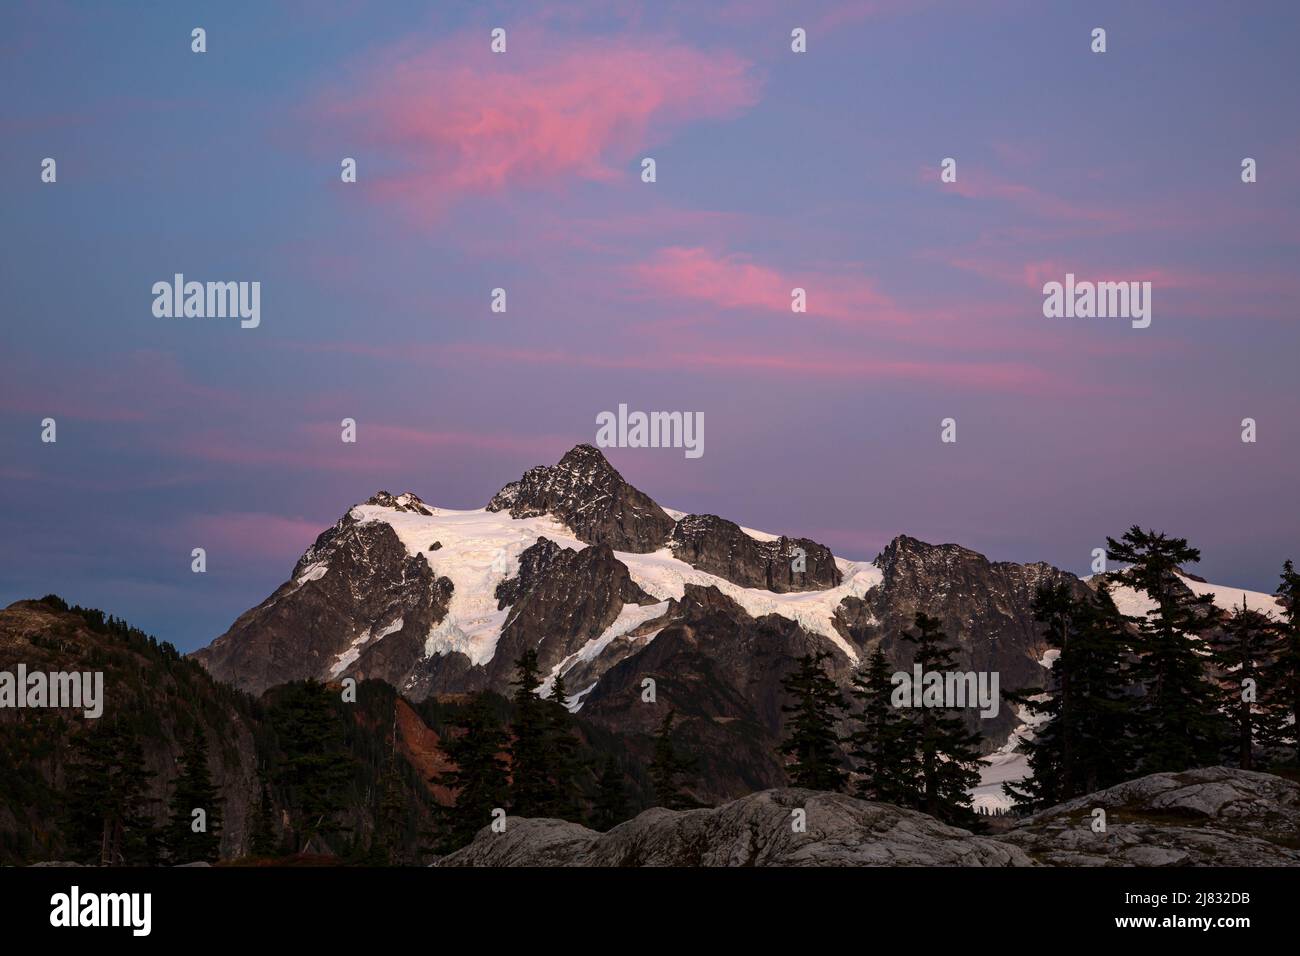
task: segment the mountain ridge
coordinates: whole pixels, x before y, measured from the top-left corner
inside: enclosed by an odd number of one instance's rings
[[[842,559],[814,540],[751,531],[722,517],[669,511],[626,481],[596,447],[578,444],[552,466],[535,466],[494,494],[485,508],[461,511],[431,506],[414,493],[379,493],[351,508],[302,554],[290,579],[194,657],[218,677],[256,694],[288,679],[382,679],[413,700],[485,690],[511,694],[515,658],[527,647],[537,651],[546,688],[563,674],[575,709],[619,734],[632,734],[628,749],[648,759],[652,733],[666,708],[676,708],[705,768],[697,796],[715,801],[784,783],[775,747],[781,732],[782,677],[804,653],[825,653],[830,674],[845,688],[861,659],[881,646],[899,670],[911,667],[911,645],[903,639],[921,610],[941,620],[963,670],[999,672],[1004,689],[1038,685],[1046,646],[1030,609],[1037,586],[1061,580],[1082,596],[1090,583],[1049,564],[994,561],[959,544],[933,544],[899,534],[871,562]],[[967,715],[988,753],[1001,748],[1020,724],[1012,708],[1003,706],[995,716]],[[645,706],[641,692],[646,678],[655,680],[657,706]]]

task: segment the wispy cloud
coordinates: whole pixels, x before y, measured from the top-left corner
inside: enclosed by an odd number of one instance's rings
[[[672,38],[640,35],[578,37],[532,27],[511,30],[507,55],[492,54],[486,34],[462,33],[422,47],[410,43],[380,51],[360,68],[348,87],[320,97],[312,111],[316,123],[334,127],[331,141],[355,143],[354,151],[369,153],[367,178],[380,198],[404,202],[424,215],[436,215],[464,196],[497,194],[513,188],[536,188],[569,181],[611,181],[623,175],[638,149],[662,139],[684,123],[732,116],[757,102],[759,82],[748,61],[733,53],[695,48]]]
[[[647,261],[630,268],[631,275],[647,293],[664,298],[679,298],[708,304],[721,309],[747,309],[765,312],[791,313],[792,289],[804,288],[807,298],[807,315],[845,322],[910,322],[910,317],[876,287],[875,281],[867,277],[837,274],[819,269],[782,271],[737,253],[721,253],[704,248],[679,246],[662,249]]]

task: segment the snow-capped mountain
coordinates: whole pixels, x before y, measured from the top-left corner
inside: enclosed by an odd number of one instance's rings
[[[582,717],[633,739],[647,738],[670,706],[689,730],[712,796],[726,797],[782,783],[775,747],[780,731],[781,680],[802,653],[827,651],[835,677],[846,682],[854,667],[879,642],[900,668],[911,667],[910,646],[900,640],[919,610],[940,618],[957,645],[962,669],[999,672],[1003,689],[1038,685],[1045,651],[1029,610],[1036,587],[1047,580],[1065,580],[1082,593],[1088,584],[1047,564],[995,563],[968,549],[897,537],[871,562],[840,559],[818,542],[749,530],[719,517],[670,511],[626,482],[595,447],[579,444],[553,466],[537,466],[499,491],[482,510],[458,511],[431,506],[414,494],[379,494],[350,509],[303,554],[287,581],[196,656],[214,675],[256,693],[291,679],[380,678],[414,699],[490,688],[508,694],[518,654],[535,647],[548,685],[561,675]],[[1019,723],[1010,707],[991,718],[969,717],[991,752],[1003,746]],[[642,703],[643,680],[655,680],[657,707]]]

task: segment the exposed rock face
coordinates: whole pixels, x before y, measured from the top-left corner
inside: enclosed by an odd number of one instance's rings
[[[1178,773],[1153,774],[1062,804],[1033,816],[1000,838],[1025,850],[1031,857],[1051,865],[1172,866],[1300,866],[1300,785],[1279,776],[1223,767],[1213,767]],[[1091,827],[1095,807],[1106,811],[1106,832],[1094,833]]]
[[[511,819],[505,833],[495,834],[486,826],[469,845],[437,861],[439,866],[956,866],[1172,866],[1300,866],[1297,834],[1300,830],[1300,785],[1268,774],[1217,767],[1141,778],[1042,812],[1006,834],[988,838],[946,825],[922,813],[836,794],[794,789],[775,789],[752,794],[714,809],[676,811],[654,808],[603,834],[572,823],[546,819]],[[1107,833],[1091,832],[1092,808],[1107,809]],[[805,810],[807,833],[795,833],[791,824],[793,809]]]
[[[507,511],[516,518],[551,514],[563,521],[586,544],[604,544],[616,550],[641,553],[654,551],[664,547],[674,527],[674,520],[649,497],[627,483],[594,446],[582,444],[572,449],[554,467],[538,466],[526,472],[520,480],[506,485],[486,506],[489,511]]]
[[[796,789],[779,789],[755,793],[715,809],[676,811],[654,808],[604,834],[570,823],[548,819],[513,819],[500,835],[485,826],[469,845],[439,860],[438,866],[1015,866],[1034,865],[1017,847],[946,825],[922,813],[836,794]],[[794,810],[806,813],[806,832],[796,833],[792,824]]]
[[[346,672],[358,677],[376,677],[398,684],[423,656],[424,640],[431,627],[444,617],[452,591],[451,581],[435,576],[423,555],[410,556],[390,525],[376,522],[360,523],[349,514],[320,536],[300,559],[290,579],[261,604],[240,616],[226,633],[195,655],[215,676],[256,694],[276,684],[306,677],[329,678]],[[414,496],[404,495],[405,503],[390,498],[399,507],[414,511],[424,507]],[[385,492],[370,500],[379,503]]]
[[[1030,609],[1038,585],[1064,579],[1081,598],[1089,593],[1087,585],[1074,576],[1044,563],[1024,564],[991,561],[974,551],[952,544],[932,545],[907,536],[896,537],[875,560],[885,579],[862,599],[848,598],[841,607],[839,617],[844,635],[863,650],[880,642],[893,663],[902,670],[911,668],[913,649],[901,636],[914,630],[914,617],[919,610],[940,620],[949,639],[956,642],[961,670],[998,671],[1001,690],[1041,686],[1046,676],[1039,661],[1047,648]],[[1003,705],[996,717],[982,719],[975,708],[967,710],[968,727],[984,736],[986,752],[999,746],[1019,722],[1011,707]]]
[[[513,674],[514,662],[525,648],[536,648],[542,675],[606,631],[627,604],[650,605],[659,603],[631,580],[627,567],[618,561],[608,545],[597,545],[580,550],[562,549],[547,539],[541,539],[521,555],[521,574],[497,587],[499,606],[511,608],[489,670],[489,681],[495,686],[508,686]]]
[[[780,738],[783,696],[780,682],[793,668],[797,657],[827,648],[826,641],[782,616],[768,615],[755,619],[714,587],[687,586],[683,599],[674,606],[664,629],[644,648],[609,668],[583,704],[583,717],[624,734],[629,749],[648,762],[651,757],[652,736],[670,708],[678,713],[676,735],[698,763],[691,790],[699,799],[710,802],[784,784],[785,778],[776,748]],[[657,699],[653,706],[642,701],[643,680],[654,679]],[[835,662],[841,673],[848,674],[848,659],[838,651]]]
[[[760,588],[780,593],[833,588],[841,583],[841,576],[830,549],[809,539],[781,537],[774,541],[762,541],[747,535],[739,525],[714,515],[688,515],[678,522],[672,532],[670,547],[677,557],[697,568],[746,588]],[[805,571],[793,571],[797,548],[803,550]]]

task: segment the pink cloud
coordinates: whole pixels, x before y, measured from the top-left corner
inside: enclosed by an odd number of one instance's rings
[[[747,61],[727,51],[703,51],[663,37],[572,37],[519,27],[509,32],[507,54],[490,53],[487,32],[463,33],[422,48],[405,44],[376,58],[347,90],[320,100],[316,110],[322,122],[344,126],[333,141],[353,142],[377,196],[414,205],[423,213],[438,213],[463,196],[496,194],[515,187],[537,187],[562,181],[610,181],[628,173],[636,152],[688,122],[729,117],[757,102],[758,84]]]
[[[904,360],[827,354],[755,353],[745,354],[720,350],[706,354],[702,352],[673,356],[671,360],[690,367],[731,370],[775,372],[783,374],[863,380],[906,380],[977,388],[982,390],[1020,392],[1060,392],[1065,390],[1055,376],[1033,366],[1008,362],[965,362]]]
[[[1051,221],[1090,224],[1125,228],[1140,224],[1140,220],[1129,212],[1090,202],[1063,199],[1024,183],[1008,181],[982,169],[960,166],[956,182],[939,184],[937,169],[931,165],[918,168],[918,177],[922,182],[938,184],[944,190],[972,200],[993,200],[1011,203],[1032,215]]]
[[[678,246],[660,250],[650,261],[632,267],[630,272],[646,291],[656,296],[704,302],[721,309],[750,309],[765,312],[790,313],[793,288],[803,288],[807,295],[807,315],[849,322],[910,322],[910,317],[881,292],[870,278],[834,274],[820,271],[784,272],[753,262],[749,257],[737,254],[720,254],[704,248]]]

